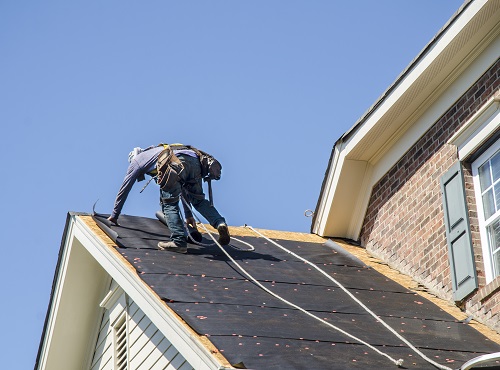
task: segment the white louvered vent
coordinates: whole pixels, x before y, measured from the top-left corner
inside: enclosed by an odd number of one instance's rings
[[[128,370],[128,337],[127,326],[126,313],[123,313],[119,319],[114,327],[115,353],[115,369],[120,370]]]

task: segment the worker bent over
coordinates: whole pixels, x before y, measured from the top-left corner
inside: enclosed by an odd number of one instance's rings
[[[160,190],[160,201],[167,225],[171,232],[170,241],[158,243],[158,249],[181,253],[187,253],[187,238],[185,229],[181,218],[179,202],[181,195],[209,222],[211,226],[217,229],[219,234],[219,244],[228,245],[230,241],[229,231],[225,220],[216,209],[205,197],[202,186],[202,167],[195,148],[177,144],[172,146],[173,152],[183,166],[175,181],[171,181]],[[129,165],[125,177],[116,197],[113,210],[108,220],[116,224],[127,197],[135,182],[144,180],[145,175],[156,176],[156,167],[160,153],[164,150],[166,146],[153,146],[146,149],[136,148],[129,153]],[[187,205],[183,203],[187,223],[195,227],[195,222],[191,211]]]

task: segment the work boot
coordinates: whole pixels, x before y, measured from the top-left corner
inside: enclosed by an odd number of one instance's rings
[[[157,245],[158,249],[166,251],[168,251],[185,254],[187,253],[187,247],[178,246],[174,241],[169,241],[167,242],[159,242]]]
[[[230,241],[230,236],[228,226],[223,222],[224,223],[220,223],[217,228],[219,235],[219,241],[218,239],[219,244],[224,245],[228,245]]]

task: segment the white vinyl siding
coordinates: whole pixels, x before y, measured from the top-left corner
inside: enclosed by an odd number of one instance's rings
[[[99,333],[97,342],[95,347],[91,370],[113,370],[114,366],[113,351],[113,328],[110,322],[110,311],[105,309],[102,319]]]
[[[124,292],[114,305],[104,310],[100,330],[96,344],[92,363],[91,370],[113,370],[117,369],[138,370],[189,370],[193,368],[171,343],[158,329],[144,313],[130,298],[126,299]],[[121,344],[126,344],[128,353],[127,367],[115,367],[116,358],[115,353],[116,349],[113,341],[117,326],[122,328],[126,327],[127,334]],[[126,318],[125,325],[119,325],[124,323],[122,318]],[[119,304],[126,301],[125,306]]]

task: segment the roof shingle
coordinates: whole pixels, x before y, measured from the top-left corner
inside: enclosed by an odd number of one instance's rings
[[[387,368],[393,365],[384,357],[369,348],[277,299],[260,288],[239,270],[216,245],[206,246],[189,245],[189,254],[181,255],[156,249],[157,241],[168,239],[169,229],[158,220],[124,215],[120,219],[121,225],[111,227],[118,251],[136,270],[145,283],[198,334],[208,337],[231,364],[243,363],[247,368],[256,369],[310,368],[319,369],[371,368],[376,367]],[[500,351],[500,346],[469,326],[460,322],[428,300],[381,274],[338,246],[330,247],[311,235],[313,242],[302,236],[293,241],[293,234],[288,233],[286,239],[272,239],[282,246],[313,263],[333,277],[386,322],[432,360],[455,369],[468,360],[482,354]],[[249,233],[238,238],[253,245],[256,251],[244,252],[226,246],[230,256],[264,286],[276,294],[368,343],[395,359],[403,359],[405,368],[427,369],[431,366],[379,323],[335,284],[309,265],[280,249],[265,239]],[[109,233],[104,217],[95,216],[95,220]],[[211,244],[211,240],[205,236],[203,244]]]

